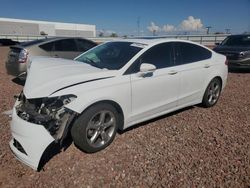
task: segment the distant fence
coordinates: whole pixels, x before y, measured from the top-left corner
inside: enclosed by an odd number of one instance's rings
[[[155,37],[150,36],[146,36],[144,37],[140,36],[139,38],[174,38],[179,39],[188,40],[199,43],[205,45],[209,46],[222,41],[223,40],[229,35],[227,34],[220,34],[216,35],[175,35],[157,36],[153,36]],[[41,35],[37,36],[33,36],[17,35],[0,35],[0,38],[3,38],[15,40],[21,42],[35,40],[41,39],[46,37]],[[118,38],[106,37],[91,37],[87,39],[89,39],[94,41],[98,43],[119,39],[119,36]],[[53,36],[49,36],[47,37],[51,37]],[[132,37],[135,38],[137,37]]]
[[[28,41],[36,40],[45,38],[45,36],[40,36],[42,35],[37,36],[33,36],[29,35],[30,36],[24,35],[0,35],[0,39],[10,39],[21,42]]]

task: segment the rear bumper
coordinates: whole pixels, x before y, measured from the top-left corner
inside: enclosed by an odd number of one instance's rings
[[[11,62],[7,61],[5,65],[7,72],[7,74],[14,76],[17,76],[26,71],[26,63]]]
[[[41,125],[30,123],[20,118],[16,113],[15,107],[14,106],[12,117],[11,126],[11,130],[12,138],[9,144],[12,151],[16,157],[16,158],[32,168],[36,170],[37,170],[42,156],[44,152],[49,145],[54,142],[54,139],[45,128]],[[18,143],[18,148],[16,143]]]
[[[250,58],[242,60],[228,60],[228,62],[229,64],[228,63],[229,68],[243,68],[245,69],[250,68]]]

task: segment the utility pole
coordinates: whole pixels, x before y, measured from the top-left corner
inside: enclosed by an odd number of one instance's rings
[[[207,30],[207,34],[209,34],[210,30],[212,27],[211,26],[207,26],[206,28]]]
[[[226,33],[226,34],[230,34],[230,30],[232,29],[227,28],[225,29]]]

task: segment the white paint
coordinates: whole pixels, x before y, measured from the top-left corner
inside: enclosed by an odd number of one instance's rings
[[[149,40],[135,39],[133,40],[120,40],[123,41],[145,44],[144,48],[130,60],[127,63],[124,67],[119,70],[113,71],[104,69],[100,69],[81,63],[55,58],[41,58],[35,59],[31,66],[24,89],[24,95],[28,98],[52,97],[70,94],[74,94],[77,98],[65,106],[67,108],[78,113],[81,113],[92,104],[105,100],[110,100],[119,104],[122,109],[124,116],[124,128],[127,128],[135,124],[176,110],[184,107],[200,103],[208,84],[214,77],[219,76],[222,78],[224,88],[227,78],[228,71],[225,62],[225,56],[218,54],[207,48],[212,54],[211,59],[193,63],[154,70],[154,66],[145,65],[143,70],[148,71],[152,71],[152,76],[144,77],[139,73],[127,74],[123,75],[126,71],[138,57],[157,44],[183,40],[167,39],[161,39]],[[54,140],[43,126],[38,125],[26,122],[17,116],[14,107],[13,112],[13,117],[11,125],[12,135],[15,138],[21,143],[29,156],[25,156],[11,145],[12,150],[19,159],[35,169],[45,148]],[[109,77],[111,78],[96,80],[94,79],[105,78]],[[185,42],[195,44],[189,41],[182,41]],[[209,63],[209,68],[205,67]]]

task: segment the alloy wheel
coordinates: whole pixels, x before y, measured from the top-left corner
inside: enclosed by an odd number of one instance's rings
[[[116,122],[115,116],[113,113],[113,112],[107,110],[103,110],[93,115],[93,116],[88,123],[87,128],[87,135],[86,133],[88,143],[93,147],[100,147],[104,145],[109,142],[115,132]]]
[[[209,104],[212,105],[216,103],[220,95],[220,84],[217,82],[215,81],[211,83],[208,89],[208,96],[207,94]]]

